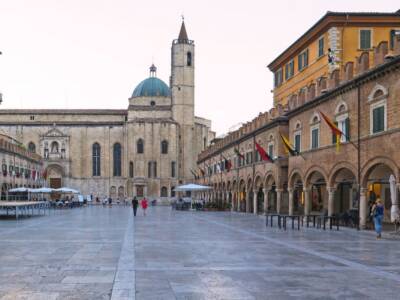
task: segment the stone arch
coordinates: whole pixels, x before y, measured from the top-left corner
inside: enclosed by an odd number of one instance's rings
[[[276,184],[275,176],[272,171],[269,171],[269,173],[268,171],[264,177],[264,186],[267,188],[271,188],[273,184],[277,185]]]
[[[298,94],[298,97],[297,106],[301,106],[305,103],[306,97],[306,88],[301,88]]]
[[[111,198],[115,198],[116,196],[116,187],[115,186],[111,186],[110,189],[110,196]]]
[[[336,115],[341,114],[348,111],[348,106],[346,102],[342,100],[340,100],[340,101],[336,107],[335,109],[335,113]]]
[[[393,173],[396,179],[396,182],[399,182],[399,168],[395,162],[391,159],[386,157],[375,157],[366,163],[361,169],[361,178],[362,187],[367,187],[368,180],[369,176],[375,168],[379,165],[384,165],[388,167]]]
[[[320,116],[317,112],[313,112],[309,121],[310,124],[314,124],[320,122]]]
[[[308,187],[308,185],[309,185],[314,173],[318,173],[322,176],[326,183],[328,183],[328,177],[326,174],[325,170],[320,167],[316,165],[313,165],[307,170],[304,177],[305,181],[304,181]]]
[[[355,166],[350,163],[345,161],[340,161],[342,162],[337,163],[330,171],[328,175],[328,183],[329,187],[334,187],[336,186],[335,181],[336,180],[339,173],[343,170],[347,170],[353,174],[354,178],[356,178],[357,172],[357,170]]]
[[[256,189],[260,189],[258,188],[263,187],[263,183],[262,176],[260,173],[256,173],[255,178],[254,185]]]
[[[384,98],[388,96],[388,90],[382,85],[377,83],[372,89],[368,96],[368,101],[376,100],[382,98]]]
[[[297,168],[296,168],[294,169],[293,169],[288,177],[289,178],[288,182],[288,186],[289,188],[293,188],[295,184],[295,181],[296,177],[300,178],[304,185],[304,176],[301,170]]]
[[[164,187],[161,187],[160,193],[160,197],[168,197],[168,191],[167,187],[163,186]]]

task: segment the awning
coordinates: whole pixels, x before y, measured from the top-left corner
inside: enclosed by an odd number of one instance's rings
[[[203,191],[212,189],[211,187],[202,185],[194,184],[190,183],[192,184],[189,184],[178,186],[175,188],[175,191]]]

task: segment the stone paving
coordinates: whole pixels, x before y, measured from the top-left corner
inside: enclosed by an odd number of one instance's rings
[[[45,217],[26,218],[21,220],[0,220],[0,299],[198,299],[399,299],[400,289],[400,240],[385,238],[377,241],[372,234],[353,230],[327,231],[312,229],[299,231],[284,231],[265,227],[263,218],[251,215],[234,213],[172,211],[169,207],[150,207],[146,218],[140,214],[134,221],[130,207],[91,207],[56,211]]]

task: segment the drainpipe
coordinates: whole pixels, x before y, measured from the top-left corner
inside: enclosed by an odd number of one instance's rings
[[[357,169],[358,175],[357,173],[358,180],[357,178],[358,184],[358,215],[357,230],[360,230],[360,211],[361,207],[360,203],[361,189],[361,160],[360,155],[361,157],[360,144],[361,123],[360,115],[361,117],[361,106],[360,108],[361,100],[360,89],[360,85],[357,85],[357,137]]]

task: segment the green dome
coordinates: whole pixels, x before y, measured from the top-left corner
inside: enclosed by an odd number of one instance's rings
[[[169,97],[170,95],[170,90],[166,83],[156,77],[149,77],[141,82],[134,90],[132,95],[133,99],[135,97],[161,96],[165,97]]]

